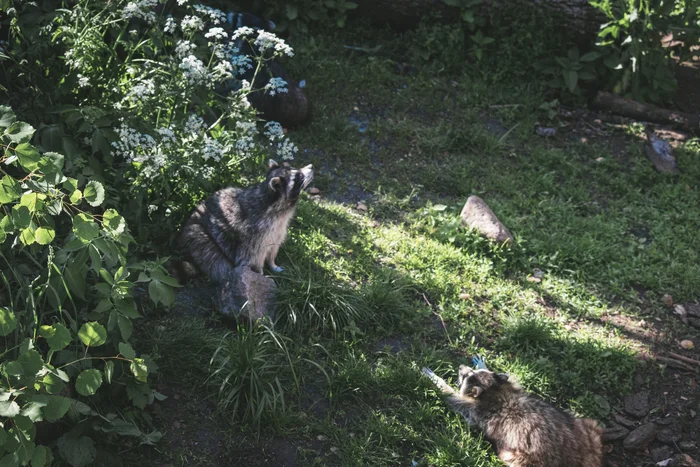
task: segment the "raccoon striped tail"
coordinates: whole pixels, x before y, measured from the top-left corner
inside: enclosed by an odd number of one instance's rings
[[[169,273],[182,285],[186,284],[188,280],[199,275],[199,271],[194,264],[185,261],[172,260],[167,262],[165,266]]]

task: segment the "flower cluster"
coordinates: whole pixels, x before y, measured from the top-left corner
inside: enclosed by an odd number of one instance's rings
[[[210,7],[203,5],[198,4],[193,6],[197,13],[198,13],[204,17],[208,17],[208,20],[215,25],[217,25],[225,23],[227,19],[225,14],[220,10]]]
[[[283,128],[280,123],[272,121],[266,123],[264,127],[265,129],[264,134],[269,138],[271,142],[282,140],[285,137]]]
[[[205,38],[215,41],[215,42],[218,41],[226,39],[228,35],[224,29],[220,27],[216,27],[209,29],[209,31],[205,34]]]
[[[112,143],[116,155],[124,158],[127,162],[134,163],[139,163],[150,162],[159,167],[163,165],[164,161],[162,154],[158,154],[157,142],[151,135],[140,133],[122,122],[121,127],[115,128],[115,132],[119,135],[119,140]]]
[[[205,134],[202,148],[200,152],[202,157],[204,161],[211,159],[216,162],[220,162],[220,161],[225,154],[225,147],[220,143],[216,140],[212,138]]]
[[[275,78],[270,79],[268,83],[265,85],[264,90],[272,96],[276,95],[278,93],[288,93],[287,82],[280,78]]]
[[[258,30],[258,35],[254,42],[255,46],[263,53],[268,50],[272,50],[279,55],[286,55],[290,57],[294,56],[292,48],[286,44],[285,41],[279,38],[275,35],[269,32],[262,30]]]
[[[136,104],[141,101],[151,96],[155,95],[155,85],[152,79],[143,79],[133,86],[132,88],[126,96],[126,99],[130,101],[132,104]]]
[[[298,149],[294,143],[287,139],[286,139],[276,144],[276,150],[278,157],[280,157],[284,160],[293,160],[296,153],[297,153]]]
[[[232,40],[236,40],[245,36],[253,35],[254,31],[252,28],[244,26],[237,29],[234,32],[232,36]]]
[[[234,55],[229,60],[236,74],[239,75],[245,74],[245,73],[253,68],[253,63],[251,57],[244,55]]]
[[[177,56],[181,59],[190,55],[196,50],[196,45],[191,42],[187,40],[180,40],[177,45],[175,49]]]
[[[149,24],[153,24],[156,20],[156,13],[152,10],[157,4],[159,0],[135,0],[127,4],[122,11],[122,18],[126,20],[133,18],[140,18],[146,20]]]
[[[183,18],[180,24],[182,31],[187,34],[192,34],[198,31],[203,30],[204,26],[202,19],[197,16],[189,15]]]
[[[209,74],[207,69],[202,61],[193,55],[186,56],[188,57],[183,58],[179,66],[182,71],[185,78],[190,85],[209,85]]]
[[[166,20],[165,24],[163,28],[164,32],[172,34],[176,32],[177,26],[177,24],[175,20],[172,16],[168,16]]]

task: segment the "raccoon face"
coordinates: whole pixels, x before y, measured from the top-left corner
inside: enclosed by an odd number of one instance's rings
[[[312,164],[310,164],[300,169],[289,167],[279,166],[275,161],[270,160],[267,178],[269,189],[279,197],[287,200],[294,204],[298,199],[300,194],[313,180],[314,173]]]
[[[477,398],[486,391],[499,386],[508,381],[508,375],[501,373],[497,374],[489,370],[483,369],[475,370],[465,365],[459,365],[458,383],[459,391],[462,396],[468,396]]]

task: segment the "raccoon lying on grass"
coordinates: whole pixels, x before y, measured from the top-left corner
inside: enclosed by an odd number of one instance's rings
[[[429,369],[423,367],[423,371],[448,397],[448,401],[454,410],[463,415],[471,426],[477,427],[494,447],[499,458],[507,465],[513,467],[603,467],[603,458],[601,436],[602,430],[594,420],[577,418],[571,414],[557,408],[526,392],[516,384],[510,381],[508,375],[494,373],[481,364],[479,369],[474,370],[465,365],[460,365],[458,379],[459,388],[457,392]]]
[[[273,272],[281,272],[282,268],[275,264],[278,249],[285,239],[289,222],[293,215],[301,192],[311,183],[314,174],[312,164],[300,169],[280,166],[270,159],[266,180],[245,189],[233,187],[222,189],[198,205],[185,225],[178,240],[178,246],[186,260],[171,266],[171,273],[182,283],[199,272],[206,274],[215,283],[221,282],[238,266],[249,266],[253,271],[261,273],[265,262]]]

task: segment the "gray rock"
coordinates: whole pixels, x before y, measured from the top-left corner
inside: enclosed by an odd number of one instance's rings
[[[649,396],[648,391],[641,391],[637,393],[626,397],[625,398],[625,405],[624,409],[626,413],[635,417],[640,418],[644,417],[647,413],[649,409]]]
[[[656,421],[657,425],[659,425],[659,429],[657,435],[657,440],[665,444],[672,444],[678,441],[682,438],[682,426],[679,420],[675,417],[667,417]]]
[[[658,430],[654,423],[647,423],[642,425],[631,432],[625,439],[623,443],[625,449],[634,451],[646,448],[654,439]]]
[[[651,450],[651,456],[654,462],[658,462],[666,460],[673,457],[674,453],[672,449],[667,446],[662,446]]]
[[[647,129],[646,133],[648,141],[644,148],[646,154],[649,159],[654,165],[656,169],[660,172],[675,174],[679,174],[680,172],[675,158],[673,155],[673,150],[669,143],[655,134],[652,129]]]
[[[235,269],[233,273],[223,282],[218,287],[216,293],[216,306],[221,314],[238,319],[242,317],[254,322],[266,316],[274,319],[274,301],[276,290],[276,283],[270,278],[255,272],[245,265]]]
[[[617,413],[614,417],[615,421],[621,425],[629,429],[633,429],[636,425],[636,422],[635,422],[624,417],[618,414]]]
[[[678,454],[674,459],[674,465],[678,467],[700,467],[700,463],[696,461],[687,454]]]
[[[700,305],[696,304],[685,304],[685,308],[688,316],[692,316],[695,317],[700,318]]]
[[[697,445],[694,441],[687,440],[678,442],[678,446],[683,452],[693,451],[697,449]]]
[[[694,327],[700,329],[700,318],[696,318],[688,317],[687,320],[688,324],[689,324]]]
[[[619,440],[624,439],[628,436],[629,430],[622,426],[612,423],[611,422],[611,426],[605,428],[602,437],[603,442],[607,443]]]
[[[475,195],[469,197],[461,212],[462,224],[477,231],[481,235],[500,244],[504,242],[513,243],[513,237],[506,227],[502,224],[493,212],[483,200]]]

